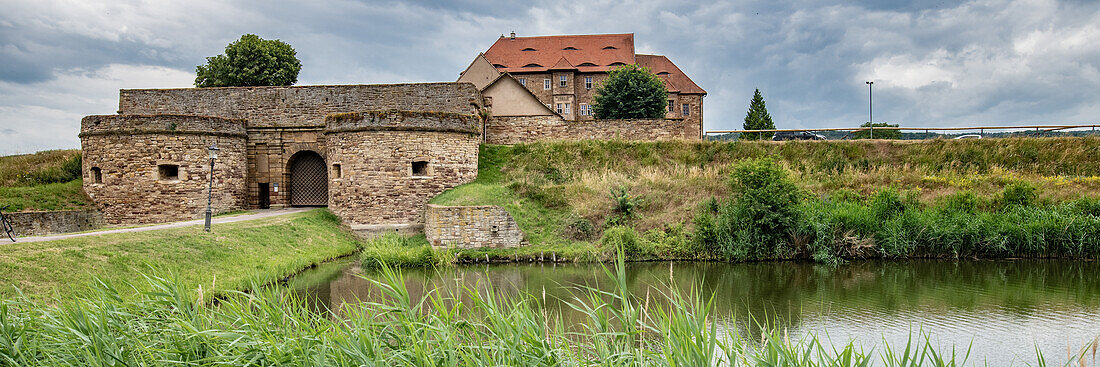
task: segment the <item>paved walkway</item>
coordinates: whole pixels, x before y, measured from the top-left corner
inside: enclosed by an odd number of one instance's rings
[[[203,225],[204,219],[153,225],[139,227],[112,229],[89,232],[27,237],[17,237],[17,243],[49,241],[79,237],[105,235],[103,234],[138,232],[174,228]],[[212,224],[230,223],[235,222],[252,220],[275,216],[297,213],[314,209],[315,208],[288,208],[284,209],[267,209],[251,211],[247,214],[219,217],[212,218]]]

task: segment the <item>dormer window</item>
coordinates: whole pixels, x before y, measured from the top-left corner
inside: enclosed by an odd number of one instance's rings
[[[659,72],[655,75],[662,76],[666,76],[670,74],[671,73],[667,72],[661,71],[663,72]]]
[[[612,46],[607,46],[602,49],[604,50],[613,50],[617,49],[616,47]]]
[[[525,68],[539,67],[543,67],[543,66],[536,63],[532,63],[530,64],[524,65]]]
[[[528,47],[529,48],[525,48],[520,51],[537,51],[536,49]]]
[[[578,65],[576,66],[587,67],[593,67],[598,66],[595,64],[590,62],[586,62]]]
[[[616,66],[623,66],[627,64],[620,62],[615,62],[608,65],[613,67]]]
[[[506,68],[506,66],[504,65],[498,64],[494,64],[492,65],[496,68]]]
[[[577,48],[570,46],[568,47],[563,48],[563,50],[578,50]]]

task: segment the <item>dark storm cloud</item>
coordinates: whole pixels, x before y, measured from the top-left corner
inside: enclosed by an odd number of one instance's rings
[[[665,54],[709,92],[705,105],[706,129],[739,128],[754,88],[761,88],[779,127],[831,127],[856,125],[866,120],[866,80],[875,80],[876,119],[912,126],[1089,122],[1100,112],[1100,6],[1089,1],[978,0],[961,3],[937,1],[660,1],[524,2],[504,1],[353,1],[273,2],[196,0],[185,2],[153,2],[133,0],[68,2],[0,0],[0,123],[8,143],[0,154],[75,146],[80,116],[115,112],[118,88],[185,87],[192,83],[194,67],[246,32],[293,44],[304,66],[298,84],[453,81],[475,55],[510,30],[525,35],[634,32],[639,53]]]

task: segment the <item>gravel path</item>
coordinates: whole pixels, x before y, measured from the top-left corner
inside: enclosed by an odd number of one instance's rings
[[[43,236],[20,237],[16,238],[18,243],[50,241],[70,238],[90,236],[97,236],[106,234],[119,233],[137,232],[193,226],[200,226],[204,224],[204,219],[194,220],[128,228],[112,229],[80,233],[51,235]],[[212,218],[212,225],[223,223],[228,223],[252,220],[307,211],[315,208],[287,208],[285,209],[270,209],[256,210],[246,214]]]

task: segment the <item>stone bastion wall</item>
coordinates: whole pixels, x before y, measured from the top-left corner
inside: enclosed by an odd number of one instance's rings
[[[366,232],[401,230],[418,231],[422,225],[425,207],[430,199],[446,190],[473,180],[477,174],[480,120],[476,115],[438,112],[388,110],[375,110],[331,115],[327,117],[324,132],[330,168],[329,208],[354,230]]]
[[[81,123],[82,162],[84,190],[96,204],[108,224],[132,224],[166,222],[201,218],[207,205],[207,187],[211,174],[208,147],[215,143],[220,150],[214,168],[212,207],[216,213],[242,208],[245,204],[246,136],[244,120],[202,116],[166,115],[106,115],[85,117]]]
[[[442,206],[428,204],[425,214],[425,223],[424,232],[428,241],[433,247],[448,248],[476,248],[480,247],[507,248],[518,247],[525,242],[524,234],[512,216],[502,207],[493,205],[481,206]]]
[[[556,115],[548,116],[490,116],[485,123],[485,142],[491,144],[515,144],[545,141],[608,140],[614,139],[636,141],[685,140],[699,140],[702,135],[701,126],[697,121],[684,119],[607,119],[584,121],[567,121]]]

